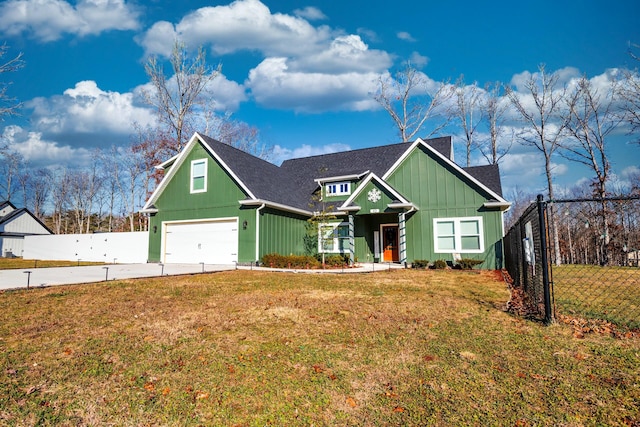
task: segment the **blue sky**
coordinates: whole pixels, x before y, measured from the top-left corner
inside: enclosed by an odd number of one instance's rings
[[[233,112],[234,117],[260,129],[263,141],[275,147],[275,162],[291,157],[396,143],[399,136],[387,114],[370,98],[376,76],[395,72],[409,59],[434,81],[454,80],[463,73],[468,84],[476,80],[480,86],[493,81],[513,83],[545,62],[548,71],[559,70],[572,79],[584,74],[593,80],[615,68],[638,67],[627,53],[629,42],[640,43],[640,4],[635,0],[612,2],[586,0],[522,2],[496,1],[488,3],[397,0],[391,3],[359,0],[338,1],[246,0],[231,1],[105,0],[6,0],[0,3],[0,40],[10,46],[9,56],[23,51],[26,67],[11,76],[10,94],[26,104],[21,116],[0,122],[0,134],[34,166],[87,164],[92,147],[126,144],[132,133],[132,120],[147,124],[154,116],[140,101],[139,89],[148,83],[143,66],[147,54],[164,55],[177,36],[191,46],[204,46],[211,65],[222,64],[222,75],[214,81],[218,109]],[[541,158],[529,149],[517,146],[501,165],[504,193],[518,186],[533,193],[545,190]],[[623,182],[628,173],[640,166],[640,146],[627,144],[631,137],[618,134],[610,152],[616,177]],[[557,158],[556,181],[559,186],[571,186],[589,177],[589,171]],[[456,149],[463,141],[453,133]]]

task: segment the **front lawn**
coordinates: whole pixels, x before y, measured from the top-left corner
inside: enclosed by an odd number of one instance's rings
[[[392,425],[521,425],[637,425],[640,421],[640,338],[619,339],[589,333],[579,340],[568,325],[545,326],[516,318],[502,310],[510,293],[494,273],[484,272],[398,270],[367,274],[305,274],[240,271],[5,292],[0,295],[0,425],[153,425],[306,426],[341,425],[375,426]]]

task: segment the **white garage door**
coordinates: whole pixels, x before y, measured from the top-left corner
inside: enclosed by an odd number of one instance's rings
[[[237,219],[200,222],[167,223],[165,230],[164,263],[199,263],[203,262],[207,264],[231,264],[237,261],[238,243],[238,232]]]

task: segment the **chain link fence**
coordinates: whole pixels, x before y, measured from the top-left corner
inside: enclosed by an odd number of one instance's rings
[[[512,289],[512,297],[509,303],[509,310],[516,312],[527,317],[548,322],[552,320],[552,305],[550,297],[548,256],[547,247],[547,213],[540,195],[537,202],[531,204],[507,233],[503,240],[506,268],[510,276]]]
[[[594,320],[626,329],[640,329],[640,197],[628,197],[597,199],[573,199],[546,201],[539,195],[538,200],[527,209],[504,238],[505,258],[507,270],[512,280],[512,298],[509,309],[520,314],[547,322],[559,318],[582,322]]]
[[[640,198],[636,197],[621,198],[553,200],[548,203],[548,210],[553,213],[557,238],[550,247],[550,257],[552,261],[552,283],[556,315],[601,320],[630,329],[640,329],[640,266],[638,260],[640,256]]]

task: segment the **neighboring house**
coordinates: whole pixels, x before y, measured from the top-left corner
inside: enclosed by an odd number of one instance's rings
[[[0,202],[0,256],[5,257],[22,256],[24,248],[24,236],[37,235],[53,234],[45,225],[26,208],[17,209],[10,201]]]
[[[483,261],[482,268],[502,268],[503,213],[511,205],[502,197],[499,172],[497,165],[462,168],[453,162],[451,137],[431,139],[288,160],[279,167],[230,146],[196,133],[180,153],[158,167],[165,170],[165,176],[143,208],[150,218],[149,261],[171,263],[247,263],[257,261],[267,253],[304,254],[310,218],[326,218],[325,222],[319,225],[318,252],[350,254],[350,260],[407,263],[420,259],[452,261],[457,258],[475,258]]]

